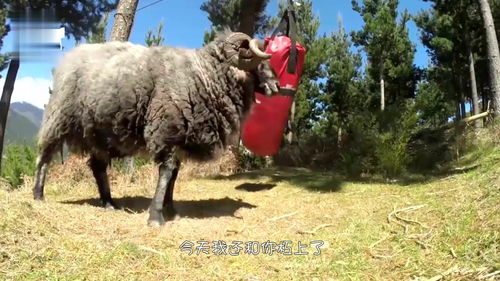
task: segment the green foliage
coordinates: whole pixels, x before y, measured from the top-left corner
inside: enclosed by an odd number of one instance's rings
[[[434,80],[430,82],[424,82],[419,84],[415,102],[420,125],[426,127],[430,126],[435,127],[442,125],[448,122],[448,118],[454,114],[454,106],[453,101],[448,99],[445,93]]]
[[[415,50],[414,44],[410,41],[408,29],[406,26],[411,17],[406,11],[400,15],[397,10],[399,4],[399,0],[363,0],[363,5],[359,6],[358,1],[352,1],[353,9],[361,15],[365,23],[361,30],[357,31],[351,33],[352,39],[356,46],[361,47],[366,53],[369,63],[367,66],[367,74],[370,78],[369,85],[371,92],[379,92],[381,78],[385,80],[386,98],[386,104],[393,104],[403,102],[405,98],[413,97],[417,78],[416,75],[417,72],[413,65]]]
[[[247,150],[242,146],[239,146],[238,149],[237,154],[238,164],[238,168],[244,171],[247,171],[259,169],[266,167],[266,162],[264,157],[259,157],[254,155]]]
[[[321,92],[318,98],[321,110],[320,113],[321,119],[327,120],[329,124],[335,125],[340,128],[347,127],[353,114],[356,114],[359,109],[363,107],[365,100],[364,95],[360,90],[361,85],[359,81],[362,77],[360,72],[361,62],[361,57],[359,53],[352,53],[351,48],[352,44],[344,30],[340,18],[339,21],[339,30],[331,35],[331,46],[326,50],[328,58],[326,67],[327,75],[326,83],[321,85]]]
[[[358,177],[363,174],[371,174],[376,171],[376,158],[374,153],[376,144],[376,140],[378,135],[375,116],[366,111],[359,111],[357,115],[353,115],[348,125],[345,135],[342,140],[341,144],[341,150],[339,154],[339,162],[336,169],[341,171],[352,177]]]
[[[200,9],[208,14],[208,18],[212,25],[211,30],[204,33],[204,40],[205,44],[213,40],[216,33],[225,29],[228,28],[233,31],[241,31],[242,25],[242,19],[245,13],[254,13],[255,20],[252,29],[256,35],[262,36],[269,27],[269,17],[263,13],[269,1],[270,0],[207,0],[201,5]]]
[[[90,35],[85,36],[86,42],[91,44],[96,43],[102,43],[106,42],[106,29],[108,22],[109,18],[109,14],[108,12],[104,13],[104,14],[99,22],[94,28]]]
[[[421,32],[422,43],[427,47],[433,65],[429,68],[429,83],[433,83],[432,87],[438,87],[444,95],[442,107],[448,107],[449,102],[453,102],[454,106],[461,109],[456,109],[456,119],[467,117],[464,104],[471,96],[469,65],[469,57],[471,52],[475,59],[476,77],[480,94],[484,101],[489,95],[488,79],[481,78],[487,75],[485,33],[482,24],[481,12],[477,1],[467,0],[446,1],[428,0],[433,3],[432,9],[420,12],[414,19]],[[496,0],[494,4],[500,1]]]
[[[6,21],[8,13],[4,2],[0,2],[0,51],[3,45],[3,37],[5,37],[9,31],[10,29],[9,25],[6,24]],[[1,55],[0,53],[0,72],[4,70],[7,67],[9,59],[8,55]]]
[[[163,44],[164,40],[164,38],[162,34],[164,25],[163,22],[160,22],[157,28],[156,35],[155,33],[154,35],[152,30],[148,30],[148,31],[145,38],[145,42],[148,47],[153,46],[159,46]]]
[[[387,109],[389,115],[400,119],[394,122],[394,126],[383,132],[378,135],[375,144],[375,156],[378,161],[378,170],[387,177],[394,177],[402,174],[411,160],[411,154],[409,153],[408,146],[415,129],[417,120],[417,116],[414,105],[410,103],[406,103],[403,109],[403,113],[400,118],[398,111],[402,109],[398,108],[393,108]]]
[[[2,164],[1,177],[7,180],[7,181],[13,188],[17,188],[23,184],[23,175],[33,176],[35,171],[36,152],[34,146],[29,145],[17,144],[11,144],[6,147],[4,156],[2,160]]]

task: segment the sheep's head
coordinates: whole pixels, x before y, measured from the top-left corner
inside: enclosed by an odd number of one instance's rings
[[[242,70],[247,71],[252,71],[257,69],[260,63],[270,58],[272,56],[264,52],[264,45],[261,40],[254,39],[243,33],[238,32],[234,32],[229,34],[224,40],[223,45],[223,50],[224,54],[231,64],[236,67]]]
[[[266,60],[260,63],[255,71],[252,72],[255,77],[255,87],[258,92],[264,93],[269,96],[274,95],[272,94],[278,93],[279,89],[279,82],[276,77],[275,73]]]

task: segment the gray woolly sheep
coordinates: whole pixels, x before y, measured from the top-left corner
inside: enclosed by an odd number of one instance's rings
[[[54,72],[53,93],[46,108],[42,127],[39,133],[37,168],[33,192],[35,200],[43,200],[45,180],[48,166],[54,153],[66,142],[72,152],[90,155],[89,164],[95,178],[103,205],[111,208],[116,207],[112,199],[106,169],[112,158],[128,156],[143,152],[148,153],[159,166],[159,177],[154,197],[150,206],[148,224],[159,225],[164,223],[162,212],[165,205],[169,213],[175,213],[172,202],[174,186],[182,157],[189,157],[200,160],[210,159],[216,155],[218,150],[232,143],[237,139],[242,121],[255,99],[254,90],[260,86],[268,95],[278,91],[278,83],[266,60],[271,56],[261,51],[262,43],[242,33],[225,32],[217,36],[214,41],[199,49],[190,49],[167,47],[146,47],[126,42],[115,42],[82,45],[67,53]]]

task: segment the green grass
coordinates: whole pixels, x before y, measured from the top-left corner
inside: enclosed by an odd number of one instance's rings
[[[31,181],[15,192],[0,188],[0,280],[313,280],[422,280],[446,273],[442,280],[474,280],[500,269],[500,216],[499,212],[500,148],[492,146],[475,155],[469,153],[457,163],[458,168],[431,178],[416,177],[409,181],[387,183],[382,180],[351,181],[340,176],[300,169],[270,169],[224,177],[185,179],[178,182],[174,198],[180,217],[160,228],[146,227],[147,207],[155,185],[156,169],[147,165],[141,168],[130,182],[130,176],[112,172],[111,179],[113,195],[127,210],[109,211],[93,206],[97,191],[84,161],[67,163],[62,167],[57,165],[52,168],[47,187],[46,202],[34,202],[31,198]],[[250,255],[228,256],[186,254],[178,248],[184,240],[227,241],[271,241],[292,240],[295,252],[298,241],[305,243],[315,240],[326,241],[319,256]]]

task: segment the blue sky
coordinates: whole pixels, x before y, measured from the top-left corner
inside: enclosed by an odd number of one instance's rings
[[[165,25],[164,29],[165,43],[169,45],[197,48],[202,45],[204,31],[209,30],[210,26],[206,13],[199,9],[204,0],[164,0],[137,12],[130,39],[134,43],[144,44],[145,33],[150,29],[154,30],[162,20]],[[57,64],[57,58],[42,63],[26,62],[21,64],[12,101],[27,101],[41,108],[48,98],[47,90],[51,83],[51,69]],[[351,9],[351,0],[313,0],[314,13],[320,17],[321,23],[319,34],[328,34],[337,29],[337,21],[338,15],[342,15],[344,28],[348,31],[361,29],[363,23],[361,17]],[[418,46],[414,64],[425,67],[429,62],[425,49],[419,42],[419,34],[415,25],[412,21],[409,25],[411,40]],[[408,9],[410,13],[415,14],[422,10],[431,7],[428,3],[418,0],[400,0],[400,10]],[[72,49],[75,44],[74,39],[63,39],[64,50],[58,52],[59,58],[63,53]],[[271,0],[266,11],[269,15],[275,15],[278,10],[278,0]],[[13,36],[12,32],[5,38],[3,52],[8,51],[12,48]],[[156,0],[139,0],[139,9],[155,1]],[[108,36],[113,19],[113,15],[111,15],[107,31]],[[1,75],[6,76],[6,70]],[[1,87],[4,80],[0,80]]]

